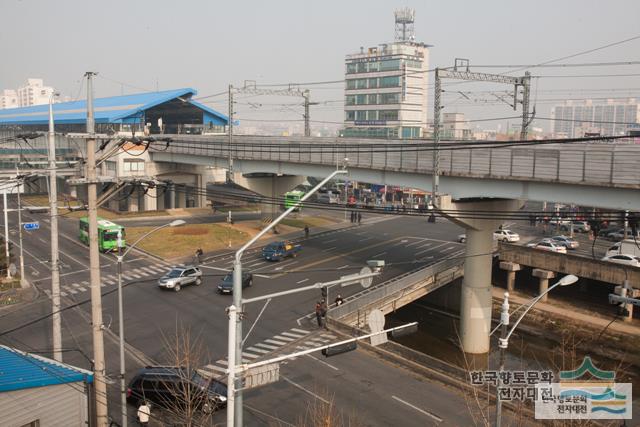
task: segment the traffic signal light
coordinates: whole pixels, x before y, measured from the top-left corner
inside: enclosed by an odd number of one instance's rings
[[[321,350],[321,352],[325,357],[329,357],[347,352],[352,351],[357,349],[357,341],[352,341],[347,343],[336,345],[330,346]]]
[[[328,294],[328,288],[325,286],[321,288],[321,296],[326,299]]]

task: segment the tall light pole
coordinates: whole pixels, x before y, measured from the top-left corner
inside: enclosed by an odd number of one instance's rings
[[[128,247],[126,251],[122,252],[124,248],[121,230],[118,231],[118,246],[117,265],[118,287],[118,305],[119,327],[119,341],[120,363],[120,381],[121,403],[121,414],[122,416],[121,427],[127,427],[128,423],[127,416],[126,388],[125,381],[125,376],[126,372],[125,368],[124,345],[123,299],[122,290],[122,268],[123,258],[142,240],[151,234],[160,230],[166,227],[173,227],[185,224],[185,220],[175,220],[170,223],[154,228],[142,236],[135,242]]]
[[[236,424],[240,426],[243,426],[242,415],[242,410],[243,406],[242,399],[241,378],[235,375],[234,367],[242,363],[242,317],[238,315],[235,324],[235,333],[233,336],[233,345],[235,354],[233,354],[231,348],[228,349],[228,363],[229,369],[227,385],[228,389],[227,396],[227,426],[232,427]],[[328,176],[307,193],[303,197],[257,234],[236,252],[234,260],[233,283],[233,306],[242,313],[242,264],[241,259],[244,251],[275,226],[295,209],[304,201],[321,188],[330,180],[335,176],[339,174],[346,174],[348,170],[342,169],[337,169]],[[236,317],[230,315],[229,318],[231,322],[232,317]],[[231,337],[228,345],[232,344]],[[231,323],[228,328],[232,329]]]
[[[20,271],[20,281],[21,287],[25,287],[25,281],[24,258],[22,229],[21,200],[21,190],[24,189],[24,176],[20,178],[18,167],[16,167],[16,173],[18,181],[17,182],[17,201],[18,223],[19,243]]]
[[[51,275],[52,324],[53,356],[54,360],[62,362],[62,354],[61,350],[62,344],[60,307],[61,309],[60,295],[58,226],[57,188],[56,157],[55,138],[53,108],[54,97],[58,96],[58,93],[54,92],[50,95],[49,102],[48,150],[49,182],[50,229],[51,251],[51,261],[50,265]]]
[[[501,314],[501,337],[498,339],[500,351],[500,361],[498,381],[498,386],[496,390],[496,418],[495,427],[501,427],[501,422],[502,403],[499,394],[500,386],[500,379],[504,370],[504,362],[506,349],[508,348],[508,340],[521,321],[534,305],[538,302],[548,293],[557,286],[567,286],[575,283],[579,279],[574,275],[567,275],[546,290],[535,298],[527,305],[525,310],[515,323],[511,329],[507,332],[509,324],[509,305],[508,300],[509,294],[505,291]]]

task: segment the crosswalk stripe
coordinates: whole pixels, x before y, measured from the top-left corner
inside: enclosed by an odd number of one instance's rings
[[[66,297],[67,295],[67,293],[63,291],[61,291],[60,294],[61,296]]]
[[[289,337],[296,339],[302,338],[304,335],[289,333],[291,332],[282,332],[281,335]]]
[[[250,347],[246,349],[248,350],[261,353],[264,354],[270,353],[270,351],[253,347]]]
[[[304,335],[310,334],[308,333],[310,332],[305,330],[294,328],[292,328],[291,331],[292,331],[303,334]]]
[[[129,273],[129,275],[130,275],[137,279],[141,279],[143,277],[139,275],[134,273]]]
[[[82,285],[78,283],[73,283],[70,285],[77,288],[82,287]]]
[[[261,356],[254,354],[246,352],[243,352],[242,354],[243,356],[248,358],[255,359]]]
[[[103,282],[109,285],[113,285],[115,282],[113,280],[107,279],[102,279],[102,283]]]
[[[226,373],[226,369],[215,365],[210,365],[207,365],[200,369],[207,371],[218,372],[222,372]]]
[[[149,273],[150,274],[154,275],[158,273],[157,272],[147,267],[141,267],[140,269],[145,271]]]
[[[295,339],[288,337],[280,335],[276,335],[276,336],[272,337],[277,340],[281,340],[289,342],[294,341]]]
[[[82,281],[81,284],[85,286],[88,286],[89,284],[89,282],[87,281]]]
[[[262,343],[258,343],[254,345],[257,346],[269,349],[270,350],[274,350],[278,349],[278,347]]]
[[[132,277],[127,274],[122,274],[122,278],[126,280],[132,280]]]
[[[281,346],[287,344],[287,342],[274,340],[272,339],[267,339],[263,341],[270,344],[273,344]]]
[[[221,365],[228,366],[227,360],[223,359],[219,359],[221,360],[218,360],[214,363]]]
[[[323,334],[325,333],[319,335],[322,337],[324,337],[330,339],[334,339],[338,338],[334,335],[330,334]]]

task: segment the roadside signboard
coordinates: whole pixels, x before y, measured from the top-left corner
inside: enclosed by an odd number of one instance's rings
[[[23,226],[24,230],[28,231],[37,230],[39,229],[39,222],[31,222],[27,223],[23,223]]]
[[[270,364],[248,369],[243,375],[243,389],[249,389],[275,382],[279,380],[279,363],[272,363]]]

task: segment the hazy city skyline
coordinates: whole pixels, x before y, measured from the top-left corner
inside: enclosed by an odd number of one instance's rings
[[[196,1],[173,3],[142,1],[134,2],[112,1],[98,9],[91,8],[92,2],[67,1],[57,2],[27,0],[2,2],[3,25],[0,29],[0,52],[4,58],[12,58],[12,65],[0,70],[0,89],[17,87],[29,77],[38,77],[72,98],[85,96],[81,84],[83,71],[92,70],[100,72],[94,95],[101,97],[149,90],[194,87],[201,97],[226,91],[228,84],[241,85],[245,79],[262,84],[333,81],[344,79],[344,55],[393,40],[393,9],[407,6],[416,9],[416,40],[430,44],[430,68],[450,66],[456,57],[469,58],[472,65],[503,64],[536,64],[596,48],[636,36],[636,19],[640,14],[640,4],[632,1],[605,3],[594,1],[537,2],[534,8],[520,2],[469,2],[462,7],[445,2],[391,1],[324,2],[320,4],[283,1],[273,3],[247,2],[230,4]],[[538,117],[548,117],[554,99],[579,98],[632,97],[640,94],[637,73],[638,65],[609,67],[532,68],[533,75],[568,75],[581,77],[534,79],[532,99],[537,105]],[[500,85],[459,84],[444,93],[445,112],[464,112],[469,120],[519,115],[495,96],[510,88]],[[239,119],[252,126],[251,120],[298,120],[302,111],[296,98],[239,98],[236,111]],[[313,100],[323,102],[311,109],[313,120],[341,123],[343,119],[344,84],[310,85]],[[559,62],[570,63],[634,61],[639,39]],[[207,99],[208,105],[222,112],[227,112],[226,94]],[[505,127],[506,121],[477,123],[486,128]],[[475,68],[484,72],[507,72],[510,68]],[[626,76],[622,77],[582,77],[589,74]],[[534,124],[549,129],[549,124],[541,120]],[[87,10],[100,10],[87,17]]]

